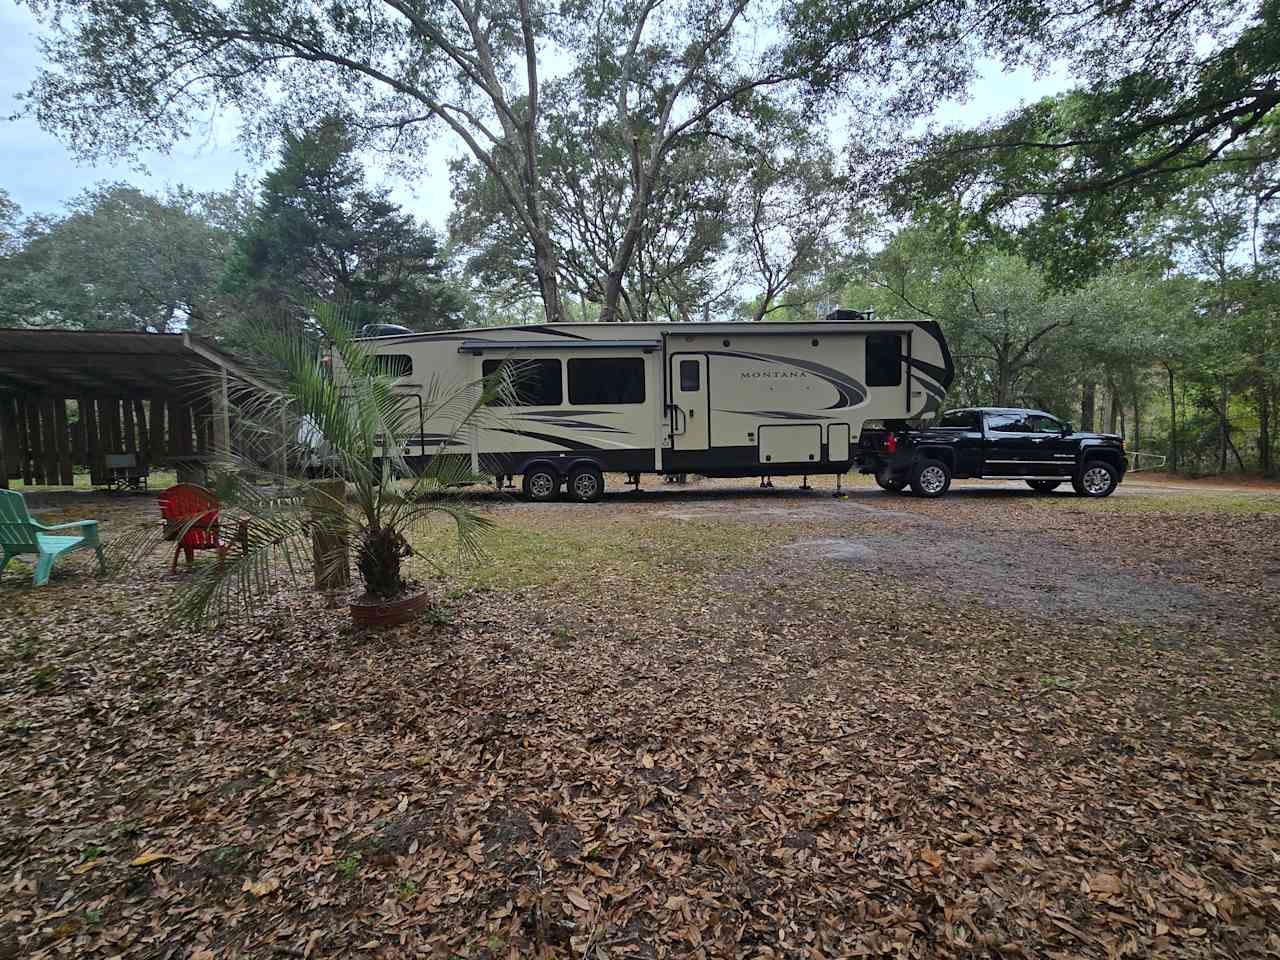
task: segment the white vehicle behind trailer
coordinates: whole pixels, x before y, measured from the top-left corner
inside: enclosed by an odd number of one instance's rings
[[[564,485],[575,500],[593,501],[604,491],[603,472],[697,474],[719,477],[843,474],[855,464],[863,421],[924,417],[939,409],[953,376],[953,362],[939,326],[931,321],[874,321],[855,311],[839,310],[814,323],[731,323],[547,324],[380,336],[364,341],[398,379],[397,388],[422,398],[421,410],[431,410],[428,394],[434,385],[474,382],[506,366],[516,373],[519,405],[490,408],[479,422],[459,431],[457,423],[435,422],[424,412],[420,430],[401,451],[411,466],[441,454],[469,457],[473,471],[498,477],[522,475],[525,495],[536,500],[553,499]]]

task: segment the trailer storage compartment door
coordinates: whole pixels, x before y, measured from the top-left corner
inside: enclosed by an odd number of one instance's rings
[[[851,434],[850,425],[846,423],[833,423],[828,426],[828,461],[833,462],[844,462],[850,459],[850,438]]]
[[[765,425],[758,428],[760,463],[801,463],[821,460],[822,425],[817,423],[807,424]]]

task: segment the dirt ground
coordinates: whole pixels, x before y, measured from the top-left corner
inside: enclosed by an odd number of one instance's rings
[[[614,477],[600,505],[531,505],[477,489],[473,502],[497,523],[486,565],[456,567],[444,527],[418,545],[446,567],[419,566],[439,602],[420,623],[375,635],[352,630],[344,612],[299,589],[212,631],[165,620],[189,576],[160,555],[100,578],[87,558],[69,557],[40,591],[15,564],[0,577],[0,932],[0,957],[441,957],[1280,956],[1280,495],[1268,489],[1133,478],[1106,502],[1003,485],[959,483],[939,502],[887,494],[856,478],[836,498],[831,482],[698,481],[626,493]],[[60,493],[31,499],[50,521],[97,516],[107,541],[155,515],[151,498]]]

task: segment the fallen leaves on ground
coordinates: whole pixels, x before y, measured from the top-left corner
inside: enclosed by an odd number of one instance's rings
[[[711,492],[702,501],[745,532],[740,560],[707,567],[669,502],[492,508],[501,524],[552,539],[607,518],[642,544],[674,544],[582,575],[578,590],[533,581],[505,590],[471,590],[462,574],[437,621],[365,636],[310,596],[288,596],[247,623],[211,636],[162,622],[175,583],[162,557],[124,582],[95,580],[74,562],[39,592],[7,575],[0,587],[0,864],[0,957],[454,957],[1260,956],[1280,952],[1280,663],[1262,602],[1233,637],[1102,618],[1088,628],[953,594],[954,581],[780,556],[768,546],[785,539],[907,535],[909,519],[866,510],[768,513],[758,498]],[[1097,544],[1108,564],[1144,577],[1143,556],[1034,504],[985,516],[963,506],[923,536],[991,537],[1041,521],[1065,542]],[[1222,559],[1209,537],[1177,560],[1213,570]],[[1151,516],[1145,529],[1156,541],[1182,536],[1184,518]],[[935,504],[898,500],[895,510],[935,512]]]

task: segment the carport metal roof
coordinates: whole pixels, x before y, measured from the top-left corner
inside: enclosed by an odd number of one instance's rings
[[[216,347],[211,341],[188,334],[161,334],[115,331],[81,331],[34,329],[0,329],[0,391],[71,398],[88,394],[140,398],[184,398],[202,389],[209,390],[209,375],[219,367],[269,392],[278,392],[249,373],[237,359]]]

